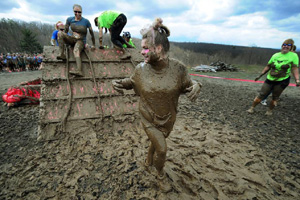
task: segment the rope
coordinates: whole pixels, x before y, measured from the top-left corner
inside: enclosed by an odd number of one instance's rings
[[[67,119],[70,113],[72,100],[72,90],[70,81],[69,76],[69,49],[67,46],[66,51],[66,58],[67,62],[66,73],[67,82],[69,89],[68,101],[68,105],[66,106],[68,106],[67,111],[64,116],[61,123],[62,130],[64,133],[66,129],[66,125]]]
[[[98,104],[101,110],[101,119],[102,121],[104,117],[104,113],[101,103],[101,99],[97,85],[96,79],[95,76],[94,68],[93,68],[91,60],[86,50],[85,48],[84,51],[89,61],[89,63],[92,73],[93,78],[94,86],[97,90],[96,94],[97,93]]]
[[[133,63],[135,62],[131,59],[133,58],[130,58],[131,63],[135,69],[136,63]]]

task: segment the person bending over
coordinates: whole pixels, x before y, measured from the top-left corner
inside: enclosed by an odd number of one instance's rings
[[[101,13],[100,16],[95,18],[94,21],[99,30],[99,41],[100,49],[104,49],[103,44],[103,28],[105,29],[105,33],[107,33],[107,28],[110,32],[111,36],[111,40],[114,45],[116,48],[121,50],[124,54],[121,58],[124,59],[130,58],[130,56],[125,50],[122,44],[126,44],[128,48],[133,48],[130,44],[123,39],[120,35],[127,22],[127,20],[126,16],[122,13],[115,11],[108,10]]]

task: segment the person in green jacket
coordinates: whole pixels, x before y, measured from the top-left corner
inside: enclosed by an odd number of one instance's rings
[[[133,48],[137,48],[136,47],[133,42],[131,36],[130,32],[123,32],[123,36],[124,40],[130,44]],[[127,45],[125,44],[122,45],[124,46],[122,47],[127,48]]]
[[[125,50],[122,44],[126,44],[128,48],[133,48],[130,44],[123,39],[120,35],[127,22],[127,20],[126,16],[122,13],[116,11],[112,11],[108,10],[101,13],[100,16],[95,18],[94,21],[99,30],[99,39],[100,49],[104,49],[103,44],[103,28],[105,29],[105,33],[107,33],[107,28],[110,32],[111,36],[111,40],[115,47],[118,48],[123,51],[124,54],[123,59],[130,58],[130,56]]]
[[[272,100],[269,109],[266,113],[266,115],[272,115],[272,110],[276,105],[279,98],[284,89],[289,85],[290,81],[290,73],[292,72],[296,82],[296,86],[300,86],[298,66],[299,64],[299,59],[297,54],[291,51],[294,45],[294,41],[292,39],[288,39],[283,42],[281,48],[281,52],[276,53],[272,56],[267,65],[263,70],[261,74],[256,78],[255,77],[255,81],[259,80],[264,74],[268,73],[267,78],[262,86],[261,90],[258,96],[254,100],[251,107],[246,111],[249,113],[253,113],[256,105],[258,105],[272,90]]]

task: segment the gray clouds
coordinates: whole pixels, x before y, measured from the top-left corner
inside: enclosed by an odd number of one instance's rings
[[[143,26],[152,22],[155,17],[162,17],[165,23],[171,30],[171,35],[170,40],[176,41],[205,42],[247,46],[254,44],[263,47],[271,47],[276,48],[281,44],[284,39],[293,37],[297,45],[300,41],[300,37],[298,25],[300,24],[300,1],[294,0],[214,0],[126,0],[113,1],[109,0],[96,1],[92,0],[86,1],[82,0],[74,1],[50,0],[45,1],[35,0],[8,0],[0,2],[0,18],[9,18],[27,21],[40,21],[44,23],[48,23],[55,24],[58,20],[65,21],[67,17],[74,15],[72,8],[73,4],[80,4],[83,9],[83,17],[89,19],[92,24],[93,19],[103,11],[108,10],[114,10],[122,12],[127,16],[128,20],[125,30],[130,31],[133,37],[140,37],[139,31]]]

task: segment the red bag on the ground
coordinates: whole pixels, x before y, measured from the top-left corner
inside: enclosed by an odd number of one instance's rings
[[[29,102],[34,104],[39,102],[40,94],[37,90],[28,89],[22,88],[18,88],[18,87],[16,88],[9,88],[7,92],[3,95],[2,96],[3,101],[7,103],[14,103],[19,102],[24,99],[26,99],[30,100],[31,101]]]
[[[14,87],[9,88],[7,92],[3,95],[2,96],[3,101],[7,103],[17,103],[19,102],[27,104],[38,104],[39,102],[40,96],[40,92],[34,88],[28,87],[26,86],[33,85],[37,85],[41,84],[41,80],[42,79],[38,78],[37,79],[20,83],[20,86]],[[22,85],[27,85],[23,87]],[[27,101],[22,101],[25,100]]]

